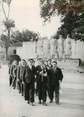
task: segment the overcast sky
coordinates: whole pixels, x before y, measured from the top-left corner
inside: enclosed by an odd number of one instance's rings
[[[12,0],[11,7],[11,12],[10,17],[11,15],[13,20],[14,19],[16,24],[16,28],[20,30],[27,29],[32,30],[38,32],[42,33],[41,34],[41,36],[47,36],[49,37],[54,34],[57,30],[57,29],[60,25],[60,21],[59,17],[57,17],[53,18],[52,22],[47,24],[47,25],[44,26],[42,23],[42,19],[40,17],[40,11],[39,0]]]

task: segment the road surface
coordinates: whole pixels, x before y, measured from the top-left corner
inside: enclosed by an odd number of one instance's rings
[[[0,70],[0,117],[33,117],[84,117],[84,73],[80,73],[76,71],[64,71],[64,79],[61,85],[60,96],[60,105],[56,105],[54,102],[51,104],[50,105],[48,98],[47,100],[48,106],[39,105],[36,97],[36,106],[34,106],[28,105],[26,101],[24,101],[24,98],[19,94],[17,90],[14,90],[9,87],[8,82],[8,68],[5,64]]]

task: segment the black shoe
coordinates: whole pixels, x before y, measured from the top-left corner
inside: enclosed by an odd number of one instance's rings
[[[30,104],[30,101],[26,102],[29,104]]]
[[[43,105],[46,106],[47,106],[46,102],[43,102]]]
[[[59,101],[56,101],[56,104],[59,105]]]
[[[54,100],[50,100],[50,103],[54,102],[52,101]]]
[[[39,104],[41,104],[41,101],[39,101]]]
[[[30,104],[33,106],[35,106],[35,104],[33,103]]]

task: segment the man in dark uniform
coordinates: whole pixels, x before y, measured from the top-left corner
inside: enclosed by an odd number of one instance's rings
[[[26,62],[23,58],[20,63],[19,61],[18,69],[17,72],[18,70],[17,77],[17,82],[19,93],[23,94],[22,95],[23,97],[25,90],[25,86],[23,78],[24,80],[24,73],[26,69]]]
[[[36,95],[34,95],[35,91],[35,80],[36,70],[35,63],[34,59],[29,59],[29,65],[31,76],[31,80],[30,93],[31,91],[30,96],[30,101],[32,104],[32,106],[36,105],[34,104],[35,100],[34,96]]]
[[[15,59],[12,64],[13,69],[12,74],[12,85],[13,89],[15,89],[17,84],[17,61]]]
[[[40,60],[39,64],[40,63],[39,65],[38,65],[36,69],[37,71],[37,85],[38,93],[39,103],[40,105],[42,100],[43,101],[43,105],[45,105],[46,107],[47,103],[46,105],[47,93],[47,71],[45,66],[43,62],[43,61]]]
[[[10,86],[13,78],[12,77],[10,74],[11,68],[12,68],[12,64],[15,60],[16,61],[18,66],[20,60],[21,60],[19,55],[16,54],[16,50],[13,50],[13,55],[10,56],[8,60],[9,62],[9,86]]]
[[[18,64],[20,60],[21,62],[21,60],[20,56],[16,54],[16,50],[13,50],[13,54],[9,56],[9,60],[8,58],[9,62],[9,65],[11,65],[14,60],[16,60]]]
[[[14,66],[12,64],[9,69],[9,86],[12,86],[13,74],[13,70]]]
[[[59,104],[59,93],[60,85],[60,81],[61,83],[63,79],[63,75],[61,69],[57,67],[57,63],[58,62],[54,61],[52,63],[52,68],[53,68],[51,73],[52,75],[52,83],[51,96],[52,101],[53,99],[53,95],[55,91],[55,100],[56,104]]]
[[[33,65],[32,64],[32,60],[27,61],[29,62],[27,66],[26,65],[25,78],[24,80],[25,84],[25,100],[27,100],[29,104],[30,103],[31,103],[33,107],[34,105],[34,100],[35,102],[34,97],[34,83],[35,79],[34,74],[34,70],[35,70]]]
[[[48,80],[48,93],[50,101],[51,104],[53,102],[52,89],[53,86],[52,81],[52,68],[51,59],[49,59],[47,63],[47,68]]]

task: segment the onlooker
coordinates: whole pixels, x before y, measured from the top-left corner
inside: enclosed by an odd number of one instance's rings
[[[18,64],[21,59],[20,56],[16,54],[16,50],[13,50],[13,54],[9,56],[9,60],[8,58],[9,62],[9,65],[11,65],[14,60],[16,60]]]

